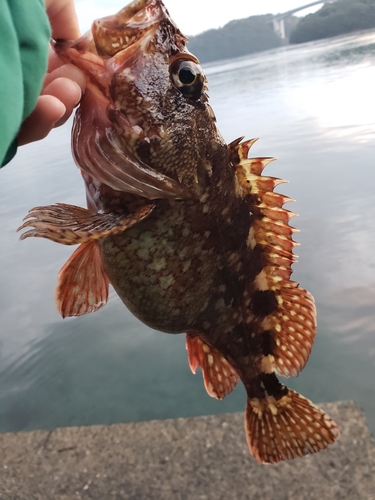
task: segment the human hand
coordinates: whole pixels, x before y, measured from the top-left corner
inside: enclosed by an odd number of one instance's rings
[[[85,74],[73,64],[65,64],[62,59],[50,48],[47,73],[44,81],[42,90],[34,110],[22,125],[18,137],[18,144],[22,145],[42,139],[47,136],[52,129],[65,123],[78,103],[85,87]],[[74,6],[74,0],[45,0],[46,10],[52,28],[52,37],[56,39],[76,39],[80,37],[80,32],[77,17]]]

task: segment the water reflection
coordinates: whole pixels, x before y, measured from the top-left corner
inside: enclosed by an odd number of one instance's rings
[[[59,426],[120,422],[193,415],[201,413],[213,413],[243,409],[244,397],[242,388],[224,402],[224,406],[205,396],[201,376],[193,376],[188,366],[183,336],[171,336],[146,329],[128,314],[115,297],[102,313],[48,325],[39,340],[32,341],[23,356],[15,358],[1,374],[2,384],[0,394],[2,421],[2,430],[27,430],[35,427],[48,428]]]
[[[299,260],[293,276],[316,296],[319,323],[318,335],[309,364],[297,379],[287,380],[289,385],[316,401],[356,398],[364,408],[371,428],[375,432],[375,306],[375,233],[373,229],[375,214],[374,196],[375,114],[373,91],[375,87],[375,33],[367,33],[285,48],[207,67],[211,100],[221,131],[228,142],[241,135],[262,137],[254,147],[254,155],[265,156],[275,155],[281,159],[267,167],[267,174],[288,179],[290,183],[279,190],[297,200],[292,209],[301,215],[292,222],[302,231],[297,235]],[[53,298],[58,270],[71,254],[72,249],[36,239],[19,242],[15,230],[30,207],[59,201],[84,206],[85,202],[82,182],[69,153],[70,125],[53,133],[46,141],[22,148],[13,163],[0,172],[0,229],[2,252],[0,277],[0,431],[163,418],[242,410],[246,401],[242,386],[221,403],[206,396],[200,375],[193,376],[188,368],[183,336],[170,336],[150,330],[133,318],[113,293],[110,303],[97,313],[85,317],[62,321],[56,310]]]

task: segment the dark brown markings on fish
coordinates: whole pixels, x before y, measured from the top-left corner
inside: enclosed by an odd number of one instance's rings
[[[149,165],[151,162],[151,147],[149,142],[143,141],[138,145],[137,149],[137,153],[139,157],[145,164]]]
[[[231,344],[229,350],[229,345],[225,346],[228,352],[226,354],[230,355],[234,359],[241,360],[239,359],[243,358],[253,352],[251,345],[251,333],[248,326],[241,322],[241,323],[236,325],[233,329],[230,340]]]
[[[262,399],[268,396],[273,396],[277,400],[281,399],[281,398],[288,393],[288,388],[279,381],[277,377],[274,373],[268,374],[262,373],[254,380],[250,383],[245,385],[247,393],[249,398],[255,398]]]
[[[255,316],[266,316],[270,314],[276,310],[278,305],[275,294],[272,290],[259,290],[254,292],[251,303],[251,309]]]
[[[249,325],[245,324],[241,322],[234,327],[231,334],[231,342],[233,342],[230,347],[230,352],[226,352],[234,359],[239,359],[250,355],[254,358],[260,356],[267,356],[273,353],[276,346],[272,333],[269,331],[261,331],[254,335],[253,328]]]
[[[220,242],[223,252],[238,252],[240,257],[240,252],[242,253],[246,252],[246,239],[248,235],[250,226],[250,218],[247,207],[241,204],[233,207],[228,220],[224,216],[222,221],[216,221],[216,228],[220,237]],[[213,218],[215,218],[215,214],[213,214]]]
[[[273,354],[276,344],[273,334],[271,331],[268,330],[263,332],[262,333],[260,337],[261,350],[264,356],[268,356],[269,354]]]
[[[244,292],[246,283],[238,279],[238,275],[227,267],[224,267],[219,273],[221,280],[225,286],[225,291],[223,295],[224,300],[226,305],[230,305],[234,308],[240,305],[242,302]]]
[[[252,207],[252,211],[254,216],[258,219],[264,217],[264,215],[261,210],[258,206],[260,203],[259,197],[257,195],[247,194],[246,194],[244,198],[248,205]]]

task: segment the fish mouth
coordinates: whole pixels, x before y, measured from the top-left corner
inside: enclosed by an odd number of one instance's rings
[[[155,137],[164,134],[163,127],[149,127],[144,113],[140,119],[138,111],[134,112],[133,107],[117,104],[113,81],[116,75],[121,74],[121,91],[128,85],[132,88],[149,56],[161,52],[165,57],[166,63],[173,63],[180,52],[184,53],[184,57],[198,62],[185,48],[186,39],[172,20],[162,0],[133,0],[131,3],[115,14],[94,21],[90,31],[77,40],[55,40],[53,44],[54,49],[65,62],[74,64],[86,74],[86,90],[80,105],[77,122],[81,128],[93,131],[94,142],[91,153],[95,150],[104,151],[101,141],[112,151],[117,148],[131,161],[140,163],[135,153],[135,146],[144,141],[149,142]],[[87,135],[76,133],[77,138],[81,134],[84,143]],[[86,119],[85,124],[80,122],[82,115]],[[162,27],[159,37],[157,30]],[[72,148],[79,150],[78,146]],[[76,157],[80,157],[80,152]]]
[[[129,60],[138,53],[140,55],[156,51],[157,47],[151,42],[160,24],[168,24],[174,34],[173,45],[178,46],[171,52],[186,51],[184,43],[188,40],[182,34],[171,18],[162,0],[133,0],[131,3],[115,14],[94,21],[90,30],[77,40],[64,40],[60,39],[52,40],[52,46],[64,61],[75,64],[88,74],[102,87],[108,85],[111,76],[116,72],[120,71]]]
[[[176,32],[180,33],[161,0],[133,0],[131,3],[115,14],[94,21],[90,30],[77,40],[65,40],[57,39],[52,41],[52,46],[57,54],[66,62],[75,64],[88,75],[87,85],[100,99],[100,95],[108,102],[109,97],[108,92],[112,76],[123,69],[127,65],[131,65],[132,58],[156,50],[150,43],[161,23],[167,23],[174,26]],[[180,34],[181,41],[187,39]]]
[[[129,48],[141,39],[148,38],[149,32],[153,32],[156,27],[164,20],[172,22],[168,12],[161,0],[135,0],[115,14],[94,21],[91,29],[97,53],[102,57],[112,57],[119,52]]]

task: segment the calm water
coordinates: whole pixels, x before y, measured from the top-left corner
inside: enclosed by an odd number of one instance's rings
[[[309,363],[297,379],[288,380],[288,384],[316,402],[355,398],[365,410],[371,429],[375,432],[375,138],[375,31],[350,36],[273,51],[207,67],[211,100],[221,132],[229,142],[239,136],[262,138],[252,149],[256,156],[277,156],[280,160],[267,167],[267,173],[290,180],[279,190],[298,201],[291,208],[301,215],[292,222],[302,231],[297,235],[299,260],[293,276],[315,295],[318,311],[318,335]],[[54,307],[54,290],[58,271],[73,249],[35,238],[20,242],[15,231],[28,209],[37,205],[61,202],[85,205],[83,184],[70,156],[70,130],[68,126],[56,131],[45,141],[21,149],[13,162],[0,172],[0,225],[2,264],[0,274],[0,429],[4,432],[61,426],[146,420],[243,410],[246,396],[241,385],[221,403],[205,394],[200,373],[193,377],[188,367],[183,336],[171,336],[148,329],[130,315],[114,293],[103,310],[85,317],[61,320]]]

